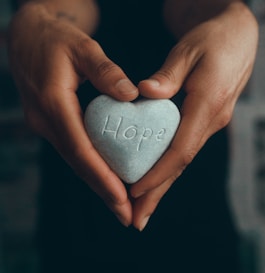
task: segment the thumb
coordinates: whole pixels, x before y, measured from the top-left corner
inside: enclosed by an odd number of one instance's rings
[[[74,57],[76,66],[78,71],[94,85],[99,91],[112,97],[118,100],[125,101],[130,101],[135,99],[139,95],[138,90],[136,86],[129,80],[127,76],[121,68],[107,57],[104,52],[100,46],[95,40],[89,38],[79,44]]]
[[[170,98],[176,94],[183,85],[185,80],[196,64],[202,55],[194,48],[190,46],[183,42],[181,42],[172,49],[161,68],[154,74],[148,79],[141,81],[138,85],[139,93],[144,96],[149,98],[158,99],[163,99]]]

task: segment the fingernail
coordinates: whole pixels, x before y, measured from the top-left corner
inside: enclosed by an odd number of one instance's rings
[[[139,231],[143,231],[143,230],[146,226],[150,218],[150,216],[146,216],[145,219],[144,217],[140,225],[139,230]]]
[[[116,88],[119,93],[124,94],[134,94],[138,92],[136,87],[127,79],[123,79],[119,80],[116,84]]]
[[[154,79],[147,79],[149,80],[145,80],[150,86],[151,84],[151,86],[156,88],[160,86],[160,82]]]

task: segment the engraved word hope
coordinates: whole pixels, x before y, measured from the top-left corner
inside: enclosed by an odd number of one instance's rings
[[[108,115],[105,120],[104,126],[102,130],[102,134],[103,136],[107,134],[112,134],[114,139],[116,140],[117,139],[122,138],[129,141],[132,140],[136,141],[136,147],[137,151],[140,151],[144,142],[153,139],[157,141],[157,142],[161,142],[164,138],[164,136],[166,133],[166,129],[164,128],[155,131],[151,128],[140,126],[135,125],[123,126],[124,119],[122,116],[113,121],[113,118],[109,115]]]

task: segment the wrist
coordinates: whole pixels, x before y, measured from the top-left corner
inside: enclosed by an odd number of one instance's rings
[[[164,18],[166,25],[170,32],[178,39],[182,37],[186,33],[199,24],[217,17],[227,10],[232,10],[236,12],[237,10],[245,12],[251,13],[248,8],[244,3],[244,1],[236,0],[215,0],[217,1],[209,0],[205,0],[195,1],[191,0],[185,1],[180,1],[166,0],[164,8]]]
[[[47,19],[54,20],[64,21],[73,25],[80,29],[89,35],[92,35],[95,31],[98,24],[99,18],[99,12],[98,7],[93,0],[82,1],[80,0],[38,0],[34,1],[27,1],[23,4],[18,12],[18,16],[22,15],[26,15],[27,18],[32,17],[32,18],[40,16]]]

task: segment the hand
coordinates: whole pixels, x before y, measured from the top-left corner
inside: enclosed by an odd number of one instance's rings
[[[131,195],[135,197],[133,223],[136,228],[142,230],[162,197],[193,159],[210,136],[228,124],[231,118],[235,104],[250,76],[254,62],[257,44],[257,27],[256,22],[249,10],[241,3],[236,3],[231,5],[216,16],[195,26],[185,34],[178,44],[173,48],[161,69],[148,79],[141,82],[138,87],[141,94],[150,98],[169,98],[175,95],[183,85],[187,94],[181,111],[182,121],[170,148],[151,170],[138,182],[131,187]]]
[[[79,83],[85,79],[90,80],[95,87],[102,92],[124,101],[130,101],[138,96],[138,90],[130,81],[122,70],[106,56],[99,45],[71,22],[51,15],[43,4],[27,4],[14,18],[10,28],[9,36],[9,50],[10,62],[15,80],[20,91],[26,119],[32,129],[52,143],[62,156],[76,172],[106,203],[124,225],[129,226],[132,221],[132,207],[123,183],[109,168],[93,147],[84,129],[83,116],[76,93]]]

